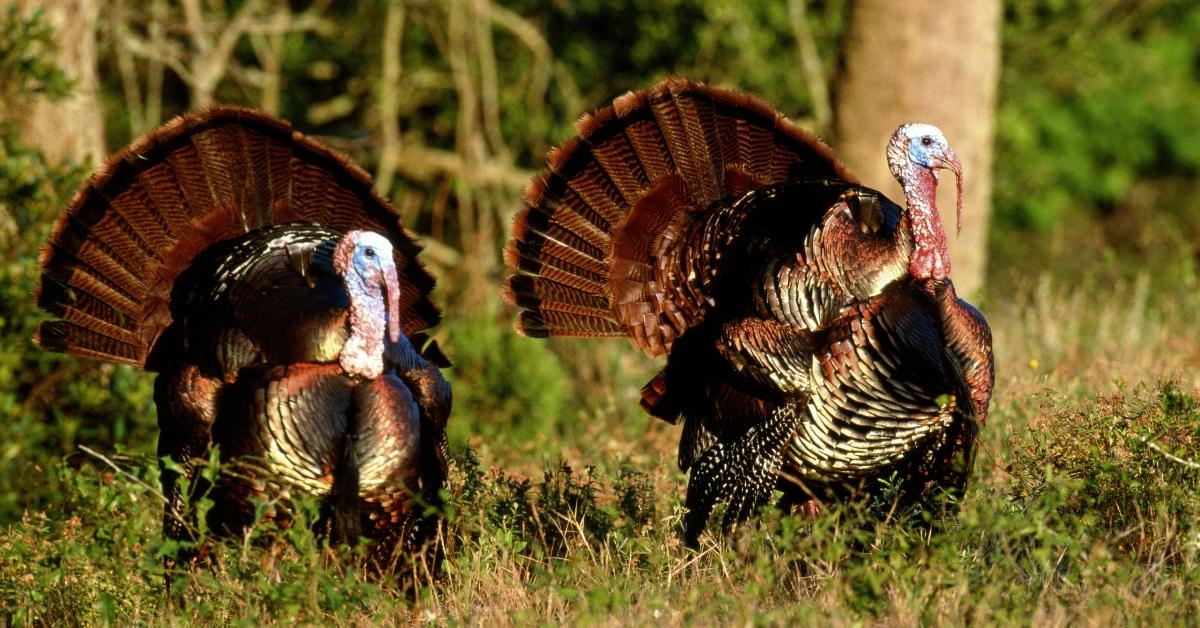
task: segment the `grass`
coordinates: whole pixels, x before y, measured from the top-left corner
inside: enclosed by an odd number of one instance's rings
[[[570,342],[532,349],[526,339],[500,343],[478,320],[460,337],[491,345],[464,352],[470,364],[452,371],[457,381],[519,357],[545,360],[518,373],[528,387],[548,383],[560,388],[517,396],[525,406],[499,405],[493,423],[483,393],[474,394],[458,420],[443,580],[410,600],[389,582],[372,582],[343,551],[326,549],[303,528],[259,530],[217,548],[212,569],[178,578],[184,608],[165,603],[157,483],[155,462],[146,455],[116,456],[120,474],[95,457],[75,454],[48,468],[55,494],[28,499],[37,506],[9,524],[0,540],[0,604],[11,623],[326,623],[342,625],[425,622],[478,624],[781,623],[857,624],[1066,623],[1185,623],[1200,613],[1200,397],[1196,376],[1198,300],[1186,292],[1153,291],[1136,275],[1127,281],[1066,286],[1044,279],[1014,290],[1017,297],[987,306],[996,336],[998,384],[973,483],[956,514],[878,513],[850,504],[811,520],[771,513],[723,538],[706,537],[699,552],[686,550],[678,537],[684,476],[673,466],[676,429],[639,414],[633,394],[654,365],[613,344]],[[582,387],[561,383],[575,362],[594,361]]]

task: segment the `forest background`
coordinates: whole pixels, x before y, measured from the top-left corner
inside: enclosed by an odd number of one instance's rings
[[[643,0],[362,0],[354,2],[48,0],[0,6],[0,424],[0,600],[13,621],[229,620],[547,622],[822,620],[889,622],[1179,620],[1200,613],[1200,364],[1198,272],[1200,257],[1200,6],[1188,0],[974,0],[966,2]],[[578,115],[673,73],[756,94],[830,143],[871,184],[887,186],[883,146],[897,121],[917,119],[941,125],[966,162],[967,222],[952,244],[956,280],[989,317],[996,337],[997,387],[972,490],[958,515],[875,516],[837,511],[812,523],[783,517],[688,553],[676,538],[684,477],[673,466],[677,429],[641,414],[637,391],[658,366],[622,342],[538,341],[517,337],[499,294],[505,229],[548,148],[569,138]],[[86,174],[112,152],[176,114],[217,103],[262,107],[346,153],[370,172],[424,244],[445,317],[435,334],[454,361],[455,410],[449,430],[456,457],[446,582],[411,602],[385,584],[372,583],[298,531],[255,531],[280,542],[233,544],[211,572],[185,580],[189,608],[163,606],[161,554],[151,377],[135,370],[43,353],[32,345],[37,254],[51,224]]]

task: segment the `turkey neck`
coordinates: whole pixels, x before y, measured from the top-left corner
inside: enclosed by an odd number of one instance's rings
[[[388,316],[390,299],[397,299],[399,294],[386,294],[382,282],[369,281],[351,268],[348,260],[353,253],[355,244],[349,236],[344,236],[337,244],[333,252],[333,270],[343,281],[349,301],[348,315],[349,335],[340,354],[340,363],[347,373],[370,379],[375,378],[382,374],[384,367],[384,337],[388,330]]]
[[[936,202],[937,177],[933,170],[909,164],[902,176],[898,178],[902,184],[907,206],[906,213],[913,242],[913,249],[909,262],[909,272],[915,277],[921,279],[946,279],[950,274],[951,266],[946,239]]]
[[[365,281],[356,274],[352,272],[343,277],[349,298],[349,318],[350,336],[347,340],[340,357],[340,361],[344,369],[349,373],[367,378],[379,377],[383,370],[384,337],[386,326],[386,302],[380,285]]]

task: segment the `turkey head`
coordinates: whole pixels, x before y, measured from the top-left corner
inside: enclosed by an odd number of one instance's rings
[[[368,378],[378,377],[382,373],[385,335],[393,344],[400,341],[399,303],[400,291],[391,243],[380,234],[366,231],[350,231],[340,240],[334,252],[334,268],[344,281],[349,300],[349,318],[350,334],[340,354],[340,363],[347,373]]]
[[[961,229],[963,186],[962,165],[939,128],[922,122],[900,125],[887,146],[886,152],[890,170],[904,190],[913,235],[914,249],[909,264],[909,272],[915,277],[925,279],[946,279],[950,273],[950,259],[944,231],[936,203],[936,193],[939,169],[948,169],[955,173],[957,188],[956,225]]]

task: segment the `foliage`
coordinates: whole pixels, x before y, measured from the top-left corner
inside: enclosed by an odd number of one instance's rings
[[[53,38],[53,31],[38,11],[24,16],[15,4],[9,4],[0,20],[0,73],[5,79],[0,87],[0,104],[8,108],[16,108],[29,101],[31,97],[39,94],[51,98],[60,98],[68,93],[70,84],[65,75],[48,57],[56,48]],[[0,109],[0,118],[10,118],[7,112]]]
[[[1055,412],[1060,404],[1048,393],[1043,404],[1048,410],[1031,422],[1031,436],[1012,445],[1027,448],[1015,462],[1024,468],[1010,467],[1016,481],[1015,492],[1020,495],[1043,494],[1054,481],[1071,483],[1073,490],[1067,505],[1073,514],[1084,517],[1085,526],[1125,535],[1117,548],[1142,556],[1151,551],[1167,527],[1182,521],[1200,521],[1200,505],[1194,497],[1200,493],[1200,428],[1200,414],[1195,397],[1182,389],[1171,381],[1157,389],[1098,396],[1094,405]]]
[[[718,84],[732,85],[757,93],[793,116],[801,119],[814,109],[799,69],[800,62],[789,20],[787,2],[732,3],[715,0],[673,0],[669,2],[645,2],[641,0],[622,0],[618,2],[554,2],[549,10],[540,2],[518,3],[520,13],[532,16],[568,72],[580,85],[585,106],[594,106],[626,90],[648,85],[668,74],[675,73]],[[822,57],[831,75],[837,56],[835,52],[845,9],[845,2],[809,2],[819,48],[825,51]],[[580,37],[580,33],[604,35]],[[565,137],[565,128],[556,137]]]
[[[1200,76],[1200,7],[1186,0],[1151,3],[1114,2],[1101,6],[1085,1],[1006,2],[1002,85],[997,121],[995,216],[1003,224],[1047,230],[1053,226],[1069,227],[1064,219],[1093,211],[1109,214],[1126,210],[1140,213],[1136,232],[1117,235],[1117,240],[1136,241],[1146,230],[1187,229],[1192,235],[1191,250],[1198,249],[1193,224],[1200,208],[1195,181],[1200,172],[1200,90],[1195,89]],[[1171,218],[1165,226],[1154,217],[1164,211]]]
[[[461,317],[446,323],[449,339],[447,350],[454,358],[455,365],[448,373],[454,392],[454,413],[456,421],[449,426],[454,442],[463,442],[472,434],[490,437],[503,436],[516,439],[530,436],[537,431],[549,429],[566,420],[570,376],[547,345],[526,341],[508,330],[504,323],[487,316]]]
[[[1027,422],[1020,404],[1004,403],[993,414],[1002,431],[988,431],[974,486],[961,502],[961,510],[932,516],[916,512],[865,511],[853,503],[831,508],[815,519],[771,514],[723,539],[706,538],[699,553],[684,549],[678,537],[680,512],[662,465],[650,461],[605,475],[550,464],[536,481],[482,468],[474,453],[465,449],[454,459],[444,579],[411,601],[390,582],[370,583],[358,569],[352,552],[330,553],[300,525],[287,529],[255,528],[249,542],[227,541],[214,547],[210,569],[177,574],[182,606],[164,607],[160,587],[163,571],[155,556],[158,504],[149,488],[157,479],[152,462],[125,459],[126,477],[93,465],[61,467],[70,516],[60,519],[29,513],[0,540],[0,601],[14,620],[43,623],[185,621],[373,622],[396,623],[418,620],[490,622],[810,622],[1031,623],[1074,617],[1174,624],[1200,611],[1200,471],[1178,461],[1200,461],[1197,391],[1168,381],[1159,386],[1073,400],[1058,395],[1041,398]],[[1157,447],[1177,458],[1166,458],[1143,439],[1152,432]]]

